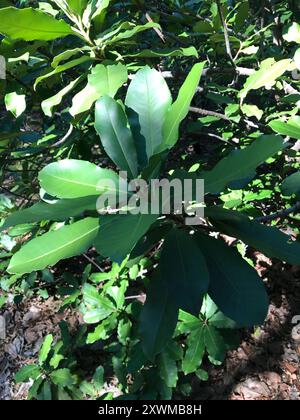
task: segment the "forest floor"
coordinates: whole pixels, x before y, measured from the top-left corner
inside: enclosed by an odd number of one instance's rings
[[[280,262],[271,261],[259,253],[253,253],[253,259],[256,264],[256,269],[264,280],[271,300],[268,317],[263,326],[247,331],[243,331],[243,339],[239,348],[228,353],[224,363],[218,367],[210,365],[204,366],[208,371],[210,380],[201,383],[194,381],[193,387],[192,398],[196,400],[220,399],[231,400],[267,400],[271,399],[288,400],[300,400],[300,266],[287,266]],[[5,329],[0,330],[0,373],[0,400],[25,399],[29,388],[30,384],[15,385],[13,378],[14,373],[25,364],[36,363],[39,349],[45,335],[51,333],[58,337],[59,333],[58,323],[64,318],[75,331],[80,322],[80,315],[69,310],[63,313],[59,312],[60,303],[52,298],[45,300],[38,298],[33,298],[18,305],[11,304],[1,313],[5,320]]]

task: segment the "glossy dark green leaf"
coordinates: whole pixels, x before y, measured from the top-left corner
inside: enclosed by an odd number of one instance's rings
[[[298,171],[287,177],[284,181],[281,186],[281,190],[284,195],[288,195],[299,194],[300,192],[300,171]]]
[[[178,370],[176,361],[172,356],[172,355],[168,349],[167,347],[159,356],[158,359],[158,364],[159,374],[161,378],[165,383],[167,387],[173,388],[177,386],[176,385],[178,380]]]
[[[231,182],[247,179],[254,177],[256,168],[285,147],[282,137],[271,135],[264,135],[254,140],[251,145],[243,149],[231,152],[228,156],[219,161],[215,167],[210,171],[201,173],[199,176],[204,179],[205,192],[214,194],[219,193],[225,189]]]
[[[197,316],[200,311],[204,294],[207,292],[209,284],[209,275],[205,259],[200,249],[197,245],[192,236],[182,230],[174,229],[166,236],[161,255],[160,264],[161,275],[170,286],[170,291],[173,297],[174,302],[177,302],[179,309],[189,312]]]
[[[125,214],[123,215],[105,215],[100,217],[100,227],[99,232],[94,242],[94,244],[98,252],[102,255],[110,258],[114,261],[121,263],[131,251],[139,240],[148,230],[158,217],[157,215],[137,214],[139,215]]]
[[[169,341],[172,337],[177,323],[178,315],[178,306],[174,302],[170,293],[170,286],[161,275],[158,270],[153,277],[147,290],[147,295],[146,302],[143,307],[140,318],[140,327],[139,327],[142,339],[142,345],[145,355],[151,360],[166,347]]]
[[[282,232],[277,228],[264,225],[251,220],[246,216],[237,212],[217,207],[206,208],[206,215],[210,217],[218,229],[230,236],[240,239],[247,244],[260,251],[267,256],[271,258],[276,258],[290,263],[291,264],[300,264],[300,243],[295,241],[291,241],[290,237]]]
[[[121,105],[108,96],[106,94],[96,102],[95,115],[95,128],[99,135],[104,148],[106,152],[113,161],[120,169],[128,172],[129,177],[135,178],[138,172],[137,154],[131,131],[127,126],[127,119],[124,111]]]
[[[243,260],[239,253],[222,242],[205,235],[197,233],[195,239],[206,259],[210,276],[209,294],[221,311],[227,316],[236,322],[240,326],[250,326],[263,323],[268,311],[268,297],[263,283],[256,272],[247,262]]]

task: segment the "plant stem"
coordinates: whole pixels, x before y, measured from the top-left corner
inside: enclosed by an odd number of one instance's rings
[[[258,222],[262,223],[267,222],[280,218],[286,218],[289,214],[294,213],[300,211],[300,201],[298,201],[295,205],[289,208],[281,210],[275,213],[261,217],[254,219],[257,223]]]

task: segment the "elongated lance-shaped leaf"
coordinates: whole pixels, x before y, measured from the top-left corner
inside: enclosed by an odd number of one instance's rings
[[[180,309],[198,316],[200,311],[204,294],[207,292],[209,284],[209,275],[205,259],[202,253],[190,234],[178,229],[174,229],[166,236],[161,255],[160,264],[161,273],[165,280],[170,286],[170,290],[174,300]]]
[[[65,159],[58,162],[54,162],[48,165],[39,172],[39,180],[42,188],[49,194],[55,197],[62,198],[76,198],[95,195],[105,193],[116,193],[119,189],[119,176],[112,170],[101,168],[90,162],[81,160],[71,159]]]
[[[70,217],[78,216],[85,211],[96,211],[96,205],[98,196],[90,196],[72,199],[65,199],[59,200],[52,204],[41,202],[37,203],[32,206],[22,210],[11,213],[5,220],[4,224],[0,227],[0,231],[6,230],[10,227],[22,224],[38,222],[46,220],[55,221],[63,221]]]
[[[143,25],[139,25],[135,26],[131,29],[126,30],[122,32],[120,32],[105,42],[108,46],[109,45],[121,42],[126,42],[126,40],[135,36],[139,33],[149,29],[156,28],[161,29],[160,25],[158,23],[152,22],[147,22],[147,23]]]
[[[283,193],[285,195],[300,194],[300,171],[298,171],[287,177],[284,181],[281,186],[281,190]]]
[[[94,59],[88,56],[81,56],[81,57],[67,62],[63,64],[59,65],[53,70],[52,71],[41,76],[36,79],[34,85],[34,89],[36,89],[37,85],[44,80],[54,75],[64,72],[64,71],[90,61],[94,61],[92,60]]]
[[[138,115],[139,122],[141,129],[141,135],[146,139],[146,153],[149,160],[156,150],[162,142],[162,127],[166,113],[171,104],[172,99],[170,91],[162,75],[156,69],[150,69],[148,66],[138,71],[128,89],[125,103],[127,107],[135,111]]]
[[[300,264],[300,243],[290,240],[290,237],[282,232],[277,228],[263,225],[251,220],[246,216],[235,211],[226,210],[216,206],[206,209],[206,216],[210,217],[215,226],[221,231],[230,236],[240,239],[245,243],[259,250],[265,255],[271,258],[277,258],[292,264]]]
[[[131,251],[139,240],[148,230],[158,217],[158,215],[144,214],[139,214],[135,215],[131,214],[119,215],[105,215],[100,218],[101,222],[99,232],[94,242],[95,247],[100,254],[111,259],[116,262],[121,263]]]
[[[180,124],[188,114],[189,108],[200,80],[200,78],[204,68],[205,62],[201,62],[194,65],[187,77],[180,90],[177,98],[168,111],[163,125],[163,144],[157,149],[160,151],[170,148],[177,142],[179,135],[179,130]]]
[[[264,285],[262,281],[256,272],[240,255],[237,251],[229,247],[221,241],[212,238],[207,235],[196,233],[195,239],[202,252],[205,256],[210,276],[210,281],[208,293],[221,311],[227,316],[233,320],[240,326],[251,326],[263,323],[268,311],[268,297]]]
[[[204,179],[205,193],[219,193],[225,189],[230,183],[247,179],[250,180],[254,177],[256,168],[267,160],[285,147],[282,137],[273,135],[265,135],[258,138],[249,146],[241,150],[231,152],[228,156],[219,161],[215,167],[211,170],[200,174],[199,177]]]
[[[122,57],[138,57],[153,58],[168,57],[193,56],[197,58],[198,58],[198,53],[195,47],[191,46],[192,47],[180,48],[175,48],[156,50],[149,49],[145,49],[139,52],[134,53],[126,54]]]
[[[95,128],[99,135],[105,151],[115,164],[122,170],[127,172],[129,177],[134,178],[138,175],[138,170],[137,155],[131,131],[127,126],[128,122],[124,111],[121,105],[108,96],[106,94],[96,102],[95,115]]]
[[[26,244],[12,257],[8,268],[8,272],[14,274],[22,274],[44,269],[44,268],[55,264],[60,260],[68,258],[85,252],[91,245],[97,234],[99,227],[99,223],[98,218],[86,218],[69,226],[65,226],[55,231],[51,231],[39,237],[33,239]]]
[[[162,274],[158,270],[153,277],[147,290],[147,295],[146,302],[143,307],[140,318],[140,324],[139,328],[142,339],[142,345],[145,355],[151,360],[166,347],[169,341],[172,337],[178,320],[178,305],[174,302],[170,293],[170,286],[161,275]]]

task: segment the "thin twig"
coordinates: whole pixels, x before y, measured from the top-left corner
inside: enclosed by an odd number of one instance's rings
[[[104,272],[104,270],[91,258],[86,254],[84,252],[83,256],[93,265],[101,272]]]
[[[48,147],[57,147],[62,145],[69,137],[72,133],[73,132],[73,128],[74,128],[72,124],[70,124],[69,128],[66,134],[58,141],[50,146]]]
[[[165,42],[165,38],[162,32],[162,31],[155,27],[153,27],[153,29],[162,41],[164,44]],[[147,11],[145,15],[145,16],[147,20],[149,23],[153,23],[153,20]]]
[[[25,200],[30,202],[31,200],[29,198],[22,195],[14,192],[5,187],[1,186],[0,187],[1,189],[6,192],[18,198],[21,198]]]
[[[191,107],[189,108],[190,112],[191,112],[206,116],[211,116],[219,118],[228,121],[232,121],[224,114],[222,114],[217,112],[204,109],[195,107]]]
[[[286,218],[289,214],[294,213],[300,211],[300,201],[298,201],[295,205],[289,208],[281,210],[273,214],[268,215],[254,219],[257,223],[258,222],[262,223],[267,222],[280,218]]]
[[[220,0],[217,0],[217,2],[218,12],[222,23],[224,35],[226,51],[229,58],[234,67],[236,67],[234,62],[230,44],[230,42],[227,25],[225,20]]]

